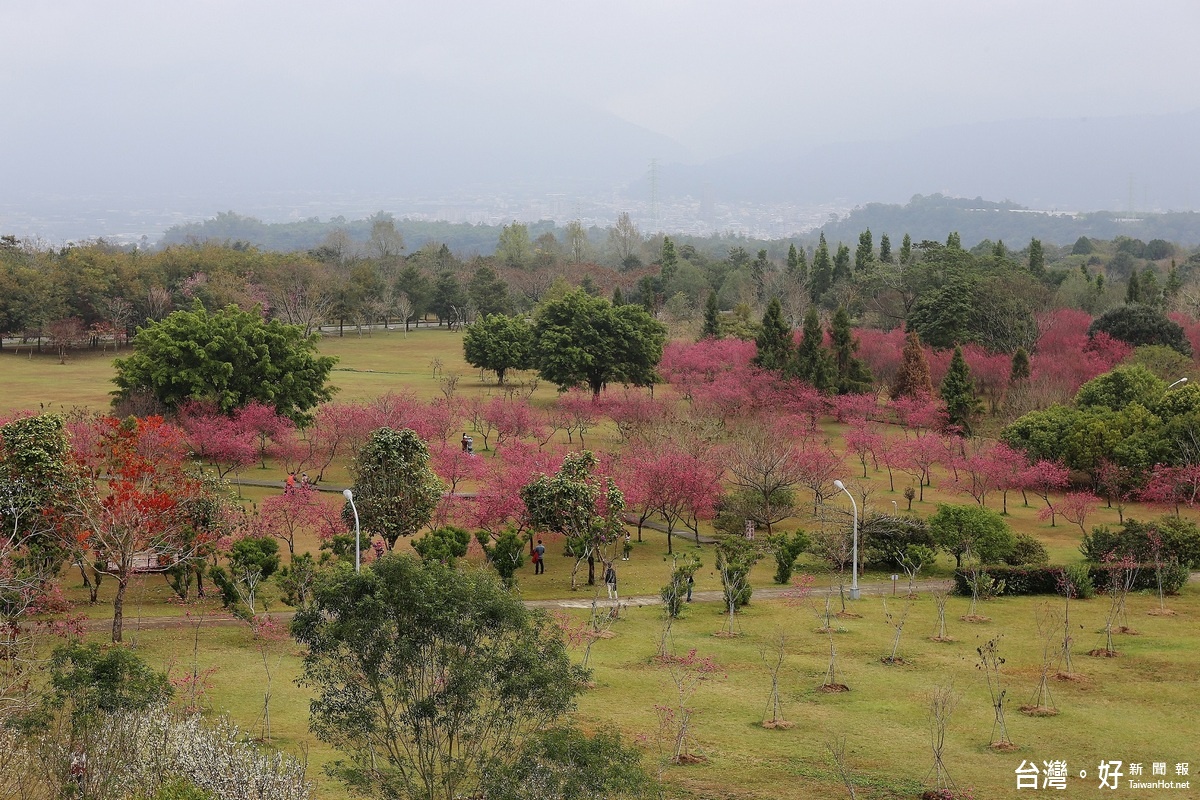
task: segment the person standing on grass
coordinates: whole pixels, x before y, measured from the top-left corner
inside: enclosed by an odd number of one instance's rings
[[[296,484],[296,480],[294,472],[289,472],[285,481],[285,493],[291,494],[295,488]]]
[[[617,576],[612,562],[608,562],[604,575],[604,579],[608,593],[609,600],[619,600],[617,592]]]
[[[545,548],[541,539],[538,539],[534,551],[533,559],[535,567],[535,574],[543,574],[545,570],[544,566]]]
[[[626,531],[623,544],[623,555],[622,560],[627,561],[629,560],[632,549],[631,535],[629,531]]]

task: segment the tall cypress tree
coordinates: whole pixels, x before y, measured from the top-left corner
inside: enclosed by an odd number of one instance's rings
[[[784,320],[780,302],[777,297],[772,297],[763,316],[760,331],[756,339],[757,353],[752,363],[769,370],[781,372],[789,367],[793,352],[793,340],[790,328]]]
[[[1036,277],[1042,277],[1045,273],[1045,258],[1042,244],[1039,239],[1033,238],[1030,243],[1029,250],[1029,272]]]
[[[844,306],[839,306],[831,322],[830,331],[833,358],[836,374],[836,389],[839,394],[859,394],[868,392],[872,389],[873,378],[865,363],[854,355],[858,347],[858,342],[853,336],[850,324],[850,317]]]
[[[662,283],[665,289],[676,274],[678,269],[678,258],[674,244],[669,237],[664,236],[660,257],[661,265],[661,271],[660,275]]]
[[[1141,302],[1141,295],[1140,280],[1137,271],[1133,269],[1128,280],[1126,296],[1125,300],[1127,304],[1135,304]]]
[[[919,337],[916,332],[909,331],[902,354],[902,363],[895,377],[891,392],[893,398],[908,396],[913,397],[931,397],[933,389],[929,369]]]
[[[854,268],[856,272],[861,272],[869,269],[874,259],[873,237],[869,228],[860,234],[858,245],[855,254]]]
[[[707,296],[705,308],[703,325],[700,338],[703,339],[717,339],[721,338],[719,322],[719,311],[716,292],[710,290]]]
[[[903,237],[900,253],[900,261],[902,265],[908,265],[912,263],[912,243],[911,236],[906,232]]]
[[[832,281],[836,284],[849,281],[851,277],[850,260],[850,249],[844,244],[839,242],[833,261]]]
[[[817,249],[814,256],[810,286],[810,296],[813,302],[818,302],[821,296],[827,292],[833,283],[833,267],[828,246],[823,233],[821,233]]]
[[[891,249],[890,239],[887,233],[883,233],[880,238],[879,259],[880,263],[893,264],[893,255]]]
[[[802,337],[796,353],[795,373],[798,378],[807,382],[822,393],[830,393],[835,389],[837,376],[833,358],[823,345],[824,334],[817,311],[814,307],[809,307],[803,322]]]
[[[948,419],[951,424],[959,426],[968,436],[971,432],[971,419],[979,410],[980,404],[975,395],[974,384],[969,368],[963,356],[961,347],[956,346],[947,373],[940,386],[939,393],[946,406]]]

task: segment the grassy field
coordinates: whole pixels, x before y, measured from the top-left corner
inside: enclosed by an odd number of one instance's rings
[[[719,603],[693,603],[673,631],[673,649],[713,657],[722,669],[689,702],[697,710],[693,751],[702,761],[685,767],[665,765],[654,706],[671,704],[673,689],[665,668],[654,659],[663,619],[658,607],[629,607],[590,654],[595,688],[582,698],[577,716],[585,727],[611,721],[643,745],[648,765],[661,770],[673,796],[692,798],[847,797],[827,755],[826,742],[845,735],[848,766],[861,798],[915,797],[931,768],[926,696],[934,687],[951,685],[961,697],[946,738],[945,765],[960,788],[974,787],[978,798],[1016,797],[1014,770],[1025,760],[1065,759],[1069,767],[1068,797],[1097,795],[1096,768],[1101,760],[1148,764],[1156,762],[1200,764],[1194,718],[1195,655],[1200,649],[1200,592],[1194,582],[1170,603],[1177,617],[1149,616],[1158,599],[1139,594],[1130,600],[1129,621],[1139,634],[1119,637],[1117,659],[1090,658],[1085,651],[1100,646],[1106,598],[1072,604],[1075,668],[1083,679],[1052,685],[1058,717],[1026,718],[1016,709],[1031,699],[1040,674],[1043,647],[1036,633],[1038,613],[1061,608],[1061,600],[1042,598],[995,599],[985,603],[986,624],[962,623],[967,600],[952,597],[948,616],[953,643],[931,642],[936,613],[927,593],[913,601],[899,650],[904,666],[883,665],[892,637],[880,597],[867,597],[852,606],[860,617],[843,619],[834,637],[844,695],[819,692],[829,660],[829,637],[816,633],[815,603],[756,598],[740,618],[738,635],[728,639],[712,635],[724,626]],[[342,787],[321,778],[320,767],[337,755],[307,732],[308,693],[293,682],[299,670],[299,650],[291,640],[256,642],[247,626],[213,623],[214,604],[175,604],[161,577],[136,580],[126,603],[126,638],[144,657],[177,677],[194,672],[206,676],[195,702],[212,714],[227,713],[254,735],[265,737],[264,696],[269,676],[272,744],[308,756],[322,798],[343,798]],[[321,349],[341,359],[333,376],[341,401],[366,400],[388,391],[411,391],[422,397],[440,396],[441,380],[431,363],[440,358],[442,375],[458,374],[460,395],[494,388],[462,360],[460,334],[439,330],[325,338]],[[0,353],[0,416],[21,409],[106,408],[113,354],[76,356],[61,366],[55,357]],[[617,562],[622,596],[656,595],[670,573],[664,535],[646,529],[629,562]],[[987,748],[994,716],[975,648],[997,636],[1003,658],[1009,732],[1020,750],[1003,754]],[[1079,560],[1080,528],[1061,523],[1053,528],[1015,493],[1009,496],[1010,525],[1040,538],[1056,562]],[[519,596],[532,600],[562,598],[587,604],[595,589],[569,590],[570,562],[552,540],[546,576],[534,576],[528,563],[518,575]],[[788,638],[781,676],[784,714],[796,726],[786,731],[761,727],[771,681],[761,653],[782,635]],[[872,507],[904,506],[905,476],[890,492],[885,472],[861,477],[859,465],[847,460],[846,482],[869,487]],[[913,510],[927,516],[939,502],[971,502],[943,490],[944,476],[939,473]],[[720,589],[710,548],[702,548],[696,591]],[[750,579],[755,587],[770,586],[774,564],[763,561]],[[244,471],[246,480],[283,478],[275,466]],[[243,486],[246,503],[257,502],[277,489]],[[1117,522],[1116,510],[1098,509],[1087,525]],[[600,429],[588,446],[614,447],[610,431]],[[270,585],[262,597],[271,611],[284,610]],[[927,576],[948,577],[952,563],[944,557]],[[110,609],[101,605],[86,610],[101,626]],[[68,594],[82,600],[76,576],[68,575]],[[1148,519],[1159,512],[1134,507],[1125,515]],[[886,574],[868,573],[863,582],[890,584]],[[553,387],[542,383],[534,400],[553,398]],[[902,595],[886,598],[893,613],[905,607]],[[822,591],[837,581],[817,573],[815,586]],[[345,470],[333,470],[328,482],[345,481]],[[825,430],[837,442],[842,431],[831,423]],[[679,551],[696,546],[677,536]],[[316,541],[301,541],[299,550],[315,549]],[[586,610],[565,611],[579,620]],[[90,635],[103,642],[103,629]]]

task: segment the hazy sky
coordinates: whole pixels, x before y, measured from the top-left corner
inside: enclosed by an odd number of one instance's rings
[[[675,2],[664,0],[585,2],[358,2],[354,0],[146,0],[0,0],[6,36],[0,52],[0,86],[8,105],[4,130],[82,142],[93,114],[164,116],[253,106],[280,92],[329,113],[354,112],[341,104],[346,87],[367,78],[397,87],[395,96],[370,97],[369,102],[402,104],[406,91],[468,90],[507,99],[517,108],[582,105],[604,110],[676,140],[698,159],[781,140],[803,146],[837,140],[886,138],[949,123],[1032,117],[1078,117],[1183,111],[1200,107],[1200,3],[1195,0],[826,0],[819,2]],[[79,108],[78,129],[40,130],[39,125],[63,126],[64,109]]]

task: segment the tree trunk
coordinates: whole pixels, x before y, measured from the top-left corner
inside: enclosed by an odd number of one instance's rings
[[[123,607],[124,596],[128,583],[129,576],[128,572],[123,570],[117,577],[117,591],[113,603],[112,643],[122,643]]]
[[[595,584],[595,560],[594,555],[589,548],[589,553],[587,558],[588,566],[588,576],[587,585],[591,586]]]

